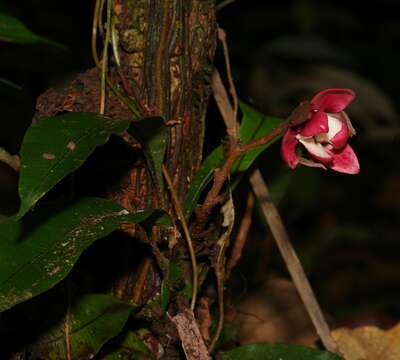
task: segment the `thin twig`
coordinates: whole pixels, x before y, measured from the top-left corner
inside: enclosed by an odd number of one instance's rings
[[[67,302],[67,307],[64,320],[64,338],[65,342],[66,358],[68,360],[72,360],[72,356],[71,335],[70,323],[71,319],[71,287],[70,280],[68,279],[66,280]]]
[[[111,8],[112,2],[111,0],[107,0],[107,14],[106,33],[103,48],[102,62],[101,73],[101,85],[100,104],[100,108],[99,112],[102,116],[105,111],[106,89],[106,83],[108,63],[108,48],[110,40],[111,32]]]
[[[132,300],[133,304],[138,305],[146,283],[148,274],[149,274],[150,268],[151,263],[149,258],[146,258],[142,263],[139,270],[139,274],[137,278],[133,289],[132,296]]]
[[[218,250],[218,254],[214,266],[217,283],[218,307],[218,317],[217,326],[215,331],[208,351],[212,353],[216,346],[223,329],[225,315],[224,302],[224,287],[225,275],[226,255],[226,251],[228,247],[235,220],[235,211],[231,191],[229,191],[229,199],[221,210],[224,216],[224,220],[222,226],[226,227],[226,229],[219,238],[215,246]]]
[[[232,249],[226,268],[226,277],[229,278],[231,271],[237,264],[242,254],[244,246],[245,246],[250,228],[252,223],[252,218],[255,200],[254,195],[251,191],[247,198],[246,208],[243,217],[239,226],[239,230]]]
[[[99,18],[100,8],[100,4],[101,0],[96,0],[94,13],[93,18],[92,30],[91,43],[92,56],[97,67],[100,67],[100,62],[97,51],[97,34]]]
[[[116,23],[115,16],[113,16],[111,23],[111,39],[112,47],[114,58],[118,68],[120,67],[120,59],[118,49],[118,32],[116,28]]]
[[[192,240],[188,226],[180,204],[179,199],[173,186],[171,178],[165,166],[163,164],[163,174],[167,183],[171,196],[174,208],[182,226],[186,239],[191,261],[192,267],[192,289],[191,310],[193,311],[195,307],[198,290],[198,271],[197,262]]]
[[[216,8],[217,8],[217,12],[218,11],[227,6],[236,1],[237,0],[224,0],[222,1],[218,4]]]
[[[217,282],[218,309],[218,314],[217,327],[213,336],[212,340],[208,349],[208,352],[211,354],[214,350],[216,346],[223,329],[224,322],[225,318],[224,299],[224,289],[225,273],[224,268],[221,267],[220,269],[215,271]]]
[[[212,76],[212,83],[213,95],[219,109],[222,117],[226,126],[228,135],[233,138],[237,138],[237,126],[236,117],[229,101],[227,93],[218,70],[215,70]]]
[[[102,15],[104,11],[104,7],[106,0],[101,0],[100,7],[99,6],[98,21],[98,28],[101,36],[104,37],[104,28],[102,22]]]
[[[221,42],[223,46],[224,55],[227,77],[229,85],[229,90],[231,94],[233,101],[233,116],[235,124],[235,130],[238,127],[236,119],[237,119],[238,107],[238,98],[237,93],[233,79],[231,66],[228,45],[226,39],[226,35],[225,31],[221,28],[219,26],[218,31],[218,37]],[[236,132],[237,134],[237,129]]]
[[[337,345],[331,335],[329,328],[309,283],[300,261],[295,252],[281,218],[276,208],[271,199],[269,191],[265,183],[259,170],[257,169],[250,175],[250,182],[255,193],[260,202],[262,212],[269,226],[295,285],[320,338],[324,345],[329,351],[338,352]]]
[[[17,172],[20,170],[20,159],[18,155],[12,155],[2,148],[0,148],[0,161],[5,163],[11,167]]]

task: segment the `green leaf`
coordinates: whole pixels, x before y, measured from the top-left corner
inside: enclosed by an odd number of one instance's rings
[[[238,347],[232,350],[221,352],[221,360],[255,360],[253,359],[262,360],[341,360],[341,358],[335,354],[329,352],[317,350],[298,345],[275,344],[260,343],[256,344],[250,344]]]
[[[72,359],[89,359],[95,356],[106,342],[118,335],[124,326],[133,308],[117,299],[111,296],[102,294],[85,294],[74,300],[71,305],[69,316],[71,355]],[[63,315],[60,320],[51,327],[39,341],[40,346],[32,351],[36,357],[48,360],[58,360],[67,359],[65,340],[64,324],[65,318]],[[51,303],[50,307],[55,305]]]
[[[162,196],[163,182],[162,168],[167,144],[168,134],[168,129],[164,122],[163,118],[159,117],[149,117],[138,121],[132,122],[129,131],[136,139],[142,145],[145,156],[154,181],[159,191],[159,195]]]
[[[202,192],[212,179],[215,168],[222,166],[225,158],[224,148],[220,145],[204,160],[199,170],[193,178],[191,183],[183,205],[183,210],[186,218],[188,220],[198,202],[200,196]],[[242,143],[247,143],[254,139],[267,134],[273,130],[278,125],[282,122],[282,119],[268,116],[261,114],[251,107],[240,101],[240,107],[243,113],[243,117],[239,131],[239,136]],[[232,174],[243,172],[249,169],[258,156],[269,146],[278,139],[278,137],[273,141],[250,151],[246,154],[236,163],[232,169]]]
[[[83,251],[95,241],[104,237],[120,227],[124,223],[139,223],[159,215],[161,211],[157,210],[146,211],[130,214],[119,205],[109,200],[93,198],[84,198],[71,203],[63,207],[47,206],[33,212],[19,222],[10,220],[0,225],[0,311],[4,311],[13,306],[48,290],[66,277]]]
[[[32,32],[19,20],[13,16],[2,13],[0,13],[0,41],[13,42],[21,44],[35,44],[39,43],[48,44],[62,48],[66,49],[64,46],[58,43],[43,37],[39,36]]]
[[[167,310],[169,304],[170,298],[170,294],[169,281],[168,281],[165,279],[164,278],[161,284],[160,299],[160,305],[162,310],[165,311]]]
[[[118,349],[111,352],[102,358],[104,360],[125,360],[138,359],[149,360],[154,359],[154,357],[142,340],[138,337],[136,333],[132,332],[127,332],[120,343],[118,345]]]
[[[214,171],[215,169],[223,164],[224,156],[224,148],[220,145],[204,160],[200,168],[193,178],[191,182],[190,187],[187,192],[183,206],[183,212],[187,220],[188,220],[198,202],[200,196],[202,192],[209,183],[213,177]]]
[[[192,284],[190,280],[185,278],[184,273],[183,275],[182,270],[185,266],[184,261],[182,260],[180,261],[170,261],[168,265],[169,267],[169,278],[163,280],[161,284],[160,299],[160,303],[161,307],[165,312],[167,309],[170,301],[171,289],[176,293],[184,296],[188,299],[191,299],[192,295]]]
[[[69,113],[54,117],[41,118],[39,122],[30,127],[24,137],[21,149],[21,155],[22,163],[20,172],[19,189],[21,204],[20,209],[16,217],[21,218],[42,196],[67,175],[80,167],[97,146],[104,144],[108,141],[110,135],[123,133],[130,125],[130,121],[119,121],[89,113]]]
[[[243,102],[240,102],[240,108],[243,114],[241,125],[239,129],[239,136],[242,143],[247,143],[254,139],[267,134],[273,130],[282,122],[282,118],[271,117],[260,113],[253,108]],[[243,172],[247,170],[261,153],[269,146],[273,143],[278,140],[277,136],[273,141],[248,152],[240,159],[234,170],[238,172]]]

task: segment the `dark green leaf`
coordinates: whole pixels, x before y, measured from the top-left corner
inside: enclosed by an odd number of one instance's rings
[[[20,173],[19,188],[19,193],[21,200],[21,206],[16,218],[22,217],[42,196],[67,175],[80,167],[97,146],[104,144],[112,134],[119,134],[126,130],[131,123],[127,121],[119,121],[89,113],[69,113],[54,117],[41,118],[38,123],[30,127],[24,137],[21,149],[22,164]]]
[[[185,201],[183,205],[183,212],[187,220],[188,220],[198,202],[200,196],[202,192],[207,185],[213,177],[214,169],[222,165],[224,158],[224,151],[222,146],[220,145],[204,160],[200,168],[196,174],[193,178],[186,196]]]
[[[197,203],[202,192],[212,179],[215,168],[222,166],[225,156],[223,146],[218,146],[203,162],[199,170],[193,178],[184,202],[183,209],[186,219],[189,219]],[[276,126],[282,122],[282,119],[266,116],[258,112],[241,101],[240,106],[243,113],[243,117],[239,131],[239,136],[242,143],[247,143],[254,139],[267,134],[273,130]],[[256,159],[272,142],[250,151],[241,158],[233,167],[233,173],[237,173],[246,171]],[[274,141],[278,139],[277,137]]]
[[[190,280],[185,278],[182,270],[185,266],[183,259],[182,261],[169,261],[169,279],[163,279],[161,286],[161,292],[160,297],[161,307],[165,312],[169,305],[171,289],[176,293],[178,293],[184,296],[190,300],[192,296],[192,284]]]
[[[65,48],[64,46],[58,43],[35,34],[28,29],[23,23],[16,18],[12,16],[0,13],[0,41],[14,42],[22,44],[32,44],[41,43],[53,45],[61,48]]]
[[[157,210],[129,214],[121,206],[108,200],[92,198],[84,198],[62,207],[45,207],[32,212],[20,222],[10,220],[0,225],[0,311],[4,311],[16,304],[24,301],[46,291],[62,280],[70,271],[82,252],[96,240],[104,237],[120,227],[124,223],[140,223],[161,212]]]
[[[161,306],[162,310],[166,311],[167,310],[170,299],[170,292],[169,281],[168,281],[165,279],[164,279],[161,284],[160,298]]]
[[[81,296],[72,302],[69,314],[70,322],[70,333],[71,355],[72,359],[92,359],[102,347],[105,343],[119,334],[124,326],[133,308],[111,296],[102,294],[87,294]],[[37,349],[33,349],[34,356],[48,360],[58,360],[67,359],[66,351],[64,325],[65,318],[63,316],[58,323],[52,325],[51,329],[38,341],[40,344]]]
[[[138,121],[132,122],[129,132],[141,143],[148,164],[153,178],[159,190],[160,196],[162,191],[163,181],[162,169],[167,143],[168,133],[168,129],[161,117],[149,117]]]
[[[260,343],[256,344],[252,344],[241,346],[232,350],[221,352],[221,360],[300,360],[341,360],[340,357],[332,353],[313,349],[298,345],[275,344]]]
[[[118,349],[111,352],[102,358],[104,360],[130,360],[134,359],[141,360],[150,360],[155,358],[140,338],[133,332],[128,332],[123,338],[121,342],[118,345]]]
[[[254,139],[269,133],[279,125],[282,121],[282,119],[274,117],[267,116],[260,113],[253,108],[240,101],[240,108],[243,113],[241,125],[239,129],[239,136],[242,143],[247,143]],[[274,141],[247,152],[239,161],[234,170],[240,172],[246,171],[263,151],[274,142],[278,140],[278,136]]]

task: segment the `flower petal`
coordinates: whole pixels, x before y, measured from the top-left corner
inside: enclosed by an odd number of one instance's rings
[[[319,92],[312,98],[311,103],[313,109],[319,111],[334,113],[342,112],[355,97],[355,93],[352,89],[338,88],[331,88]]]
[[[356,131],[352,124],[350,119],[346,113],[347,112],[342,111],[341,113],[345,120],[348,128],[349,130],[349,137],[351,137],[355,135],[356,133]]]
[[[351,174],[358,174],[360,171],[360,166],[356,155],[350,145],[346,145],[341,151],[337,152],[332,152],[333,164],[332,162],[331,169],[342,173]]]
[[[343,123],[342,117],[338,114],[327,113],[328,119],[328,127],[329,125],[328,138],[329,140],[333,138],[335,135],[341,131],[344,124]]]
[[[322,112],[312,112],[312,114],[310,120],[306,122],[303,128],[301,129],[300,134],[305,137],[310,137],[323,133],[327,133],[329,129],[328,122],[328,117],[326,113]]]
[[[326,165],[331,164],[332,156],[330,152],[328,152],[322,144],[315,141],[314,138],[301,138],[300,136],[299,141],[307,150],[312,157],[320,161]]]
[[[346,119],[341,114],[328,114],[328,121],[329,127],[328,138],[328,142],[333,145],[333,149],[338,149],[343,148],[346,144],[349,138],[350,134]]]
[[[284,135],[281,145],[281,150],[282,156],[284,160],[289,167],[293,169],[298,165],[298,157],[296,152],[296,148],[298,144],[298,140],[296,138],[296,133],[293,129],[288,129]]]

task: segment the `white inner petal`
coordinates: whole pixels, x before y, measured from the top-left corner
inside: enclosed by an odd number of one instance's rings
[[[343,123],[342,118],[340,114],[335,114],[327,113],[328,119],[328,124],[329,130],[327,136],[329,141],[339,132],[341,131],[344,124]]]
[[[299,139],[300,143],[304,145],[308,152],[313,155],[320,158],[330,158],[331,156],[330,154],[326,152],[324,147],[319,143],[314,140],[314,138],[306,138],[300,137]]]
[[[349,136],[351,137],[355,135],[356,133],[356,131],[353,126],[350,119],[347,114],[343,111],[342,110],[341,114],[345,120],[348,128],[349,130]]]

